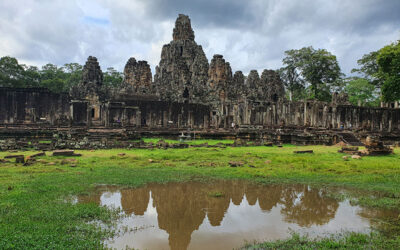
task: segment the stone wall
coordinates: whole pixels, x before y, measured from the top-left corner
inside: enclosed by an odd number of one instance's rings
[[[372,131],[393,132],[400,131],[400,108],[379,108],[361,107],[343,104],[312,101],[298,102],[283,101],[271,102],[261,102],[251,101],[233,102],[227,101],[216,106],[191,103],[185,103],[160,101],[155,97],[146,99],[139,96],[127,96],[102,102],[97,99],[93,100],[71,100],[68,95],[52,93],[45,89],[24,89],[0,88],[0,124],[7,125],[71,126],[104,127],[169,128],[219,129],[231,129],[233,122],[235,126],[264,128],[275,127],[306,127],[330,129],[343,129],[355,131]]]
[[[53,93],[46,89],[38,88],[0,88],[0,124],[31,124],[50,125],[55,126],[64,124],[67,125],[70,121],[69,112],[70,114],[70,97],[65,94],[59,94]]]

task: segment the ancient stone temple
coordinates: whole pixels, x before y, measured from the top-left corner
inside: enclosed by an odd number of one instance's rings
[[[163,46],[160,63],[156,68],[154,79],[155,87],[158,95],[164,100],[176,102],[185,102],[200,103],[204,102],[207,95],[207,87],[209,63],[201,46],[196,43],[194,33],[191,27],[191,23],[189,17],[184,15],[180,15],[176,21],[173,33],[173,40],[168,44]]]
[[[196,43],[189,16],[179,15],[172,33],[172,42],[163,46],[160,60],[153,79],[150,66],[147,62],[130,58],[125,65],[123,84],[117,88],[103,86],[103,74],[96,57],[89,56],[84,66],[80,84],[72,87],[69,93],[57,94],[41,88],[0,88],[0,143],[3,138],[27,138],[31,141],[35,138],[58,138],[61,132],[63,138],[71,138],[76,135],[77,140],[90,137],[100,140],[99,145],[108,145],[104,138],[121,141],[140,135],[177,137],[181,133],[190,131],[197,136],[217,138],[256,138],[282,142],[302,144],[332,144],[341,139],[356,140],[372,135],[384,141],[393,143],[400,141],[400,110],[397,105],[380,108],[362,107],[350,105],[347,95],[334,93],[330,103],[308,100],[294,102],[286,99],[284,87],[277,71],[265,69],[261,72],[252,69],[246,76],[242,71],[232,72],[231,64],[221,55],[214,55],[210,63],[201,46]]]

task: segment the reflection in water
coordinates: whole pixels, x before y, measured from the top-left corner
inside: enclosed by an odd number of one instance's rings
[[[277,239],[288,237],[288,229],[312,234],[333,233],[341,230],[362,231],[368,230],[370,224],[367,216],[359,216],[360,208],[351,206],[347,201],[339,203],[335,200],[326,196],[326,189],[314,189],[304,185],[287,186],[279,185],[271,185],[267,186],[251,184],[241,181],[220,181],[212,184],[198,182],[159,184],[152,184],[138,189],[126,189],[108,188],[107,192],[78,197],[79,202],[95,202],[102,205],[113,205],[122,208],[127,217],[122,221],[120,226],[128,226],[132,228],[144,228],[140,230],[127,233],[108,242],[109,247],[122,248],[128,247],[152,249],[230,249],[242,245],[244,241]],[[214,197],[210,194],[215,192],[222,193],[223,197]]]
[[[281,211],[285,216],[285,221],[296,223],[301,226],[310,226],[314,224],[318,225],[322,225],[328,223],[331,219],[335,217],[335,214],[338,207],[338,202],[334,199],[325,197],[325,190],[313,190],[306,186],[296,186],[298,187],[287,188],[283,193],[281,203],[285,206]]]

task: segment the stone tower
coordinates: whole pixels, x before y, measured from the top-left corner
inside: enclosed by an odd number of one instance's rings
[[[245,91],[247,98],[252,101],[258,101],[275,102],[281,100],[285,98],[285,92],[283,84],[278,73],[273,70],[269,70],[265,69],[262,73],[261,78],[256,70],[251,70],[247,78],[245,86]]]
[[[89,56],[83,68],[82,75],[82,79],[78,85],[72,87],[70,91],[70,95],[75,99],[85,99],[91,96],[96,95],[101,99],[105,99],[105,93],[103,87],[103,73],[101,69],[98,61],[96,57]]]
[[[202,47],[194,41],[195,36],[188,16],[180,14],[176,21],[173,33],[173,39],[170,43],[163,46],[160,63],[156,68],[156,72],[154,78],[155,89],[162,100],[181,102],[204,103],[206,99],[208,91],[207,85],[209,64]]]
[[[208,85],[214,97],[214,100],[225,101],[227,98],[227,88],[231,85],[232,81],[232,70],[230,66],[229,62],[226,62],[222,55],[214,55],[211,61],[208,73],[209,76]]]
[[[285,92],[284,87],[279,75],[276,71],[272,70],[269,70],[265,69],[262,73],[260,81],[259,92],[259,98],[262,99],[269,101],[275,102],[281,100],[285,98]]]
[[[124,82],[123,86],[131,93],[136,94],[150,94],[152,91],[152,75],[150,65],[145,61],[136,61],[136,58],[131,57],[126,64],[124,70]]]
[[[229,100],[233,102],[237,102],[244,99],[246,95],[245,82],[245,77],[242,72],[243,71],[236,71],[233,76],[232,82],[231,84],[227,86],[227,95]]]

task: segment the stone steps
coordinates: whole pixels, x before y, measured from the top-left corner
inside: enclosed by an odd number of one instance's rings
[[[346,143],[352,146],[364,146],[364,145],[353,133],[347,132],[340,132],[342,133],[337,133],[341,140]]]

